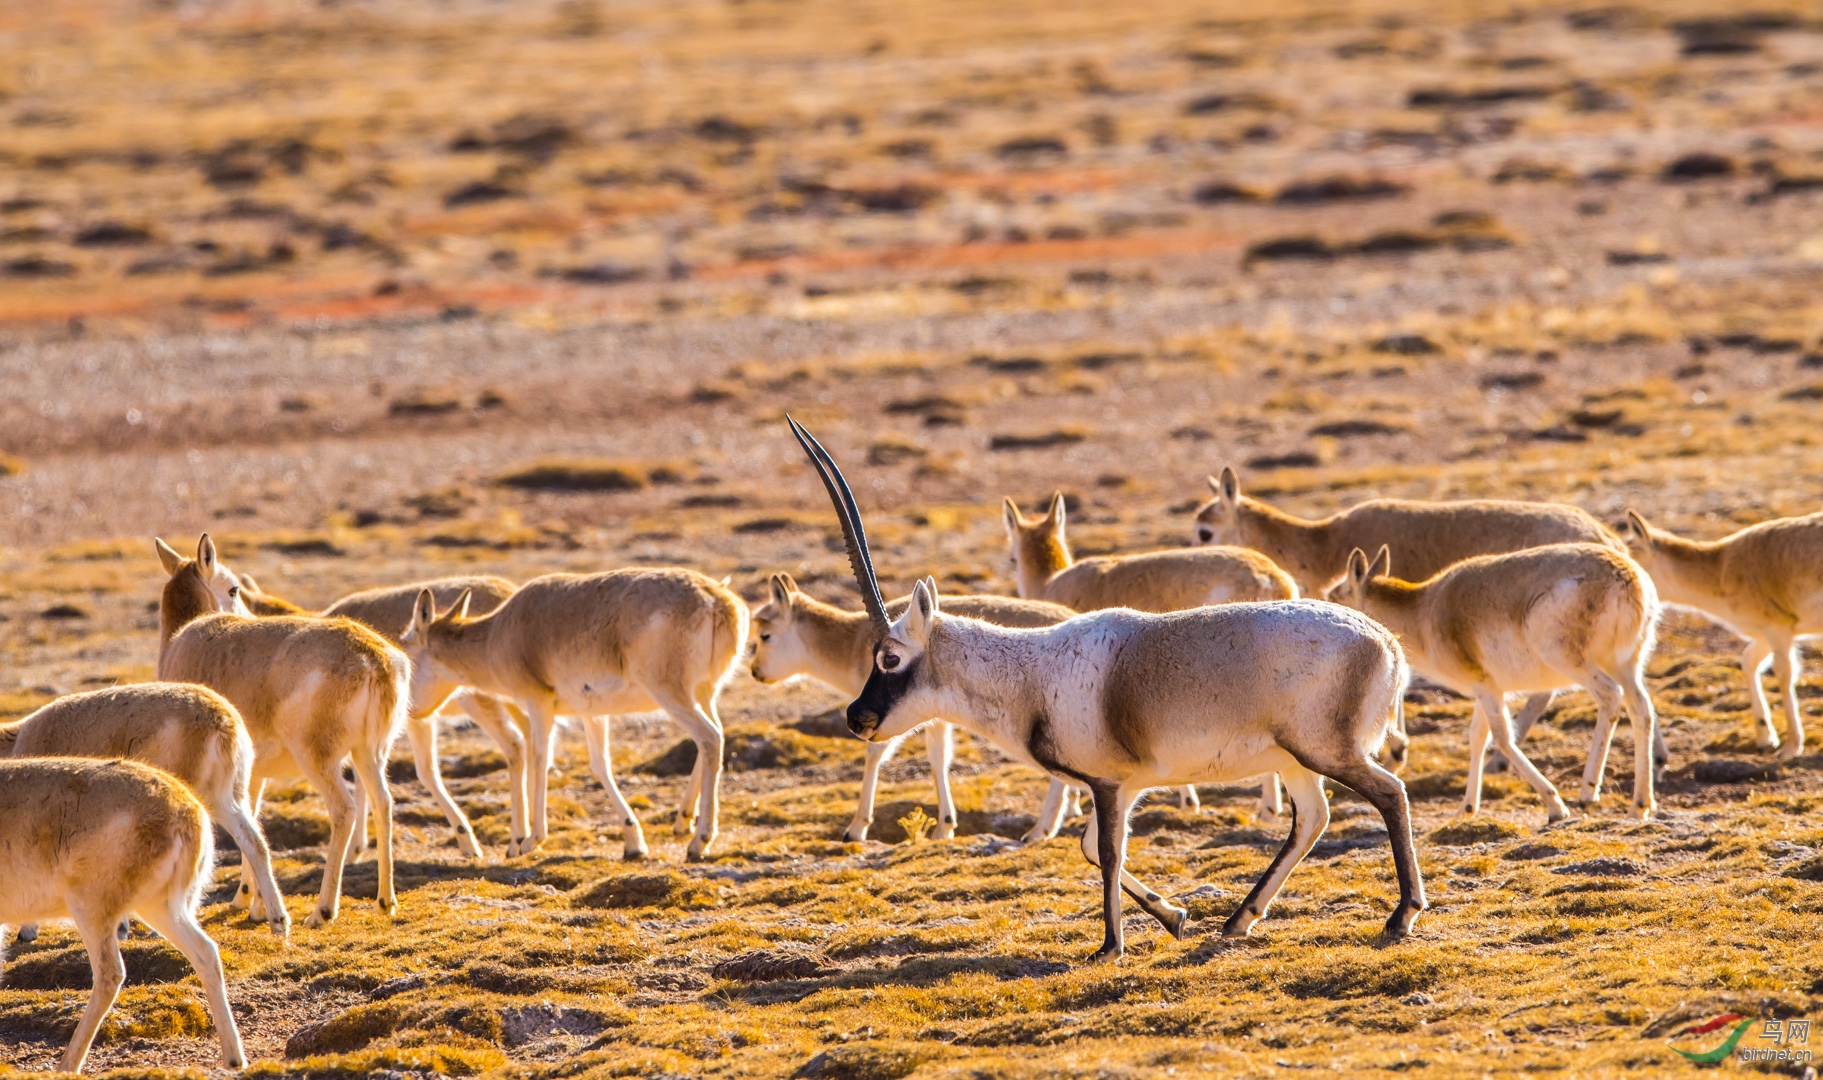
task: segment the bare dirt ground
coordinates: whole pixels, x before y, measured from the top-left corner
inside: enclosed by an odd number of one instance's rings
[[[594,3],[73,3],[0,11],[0,380],[0,713],[18,716],[60,692],[151,677],[156,650],[154,534],[185,546],[206,529],[269,590],[317,606],[357,587],[478,569],[508,576],[678,562],[723,575],[753,601],[776,569],[829,599],[854,601],[832,515],[781,416],[809,422],[855,478],[889,591],[932,572],[946,591],[1011,590],[999,503],[1068,493],[1078,554],[1183,545],[1207,474],[1233,463],[1251,493],[1314,515],[1372,496],[1552,498],[1713,538],[1745,523],[1818,509],[1823,439],[1823,23],[1807,5],[1371,3]],[[1344,791],[1330,833],[1250,941],[1212,936],[1281,840],[1241,787],[1207,789],[1201,816],[1154,802],[1136,817],[1135,872],[1192,904],[1192,936],[1175,942],[1134,916],[1119,967],[1089,968],[1100,908],[1073,835],[1018,851],[1044,783],[966,736],[956,769],[962,836],[912,844],[897,819],[935,803],[918,754],[889,765],[873,840],[844,844],[861,749],[801,721],[842,703],[825,689],[737,681],[722,701],[734,748],[714,857],[687,867],[668,827],[681,782],[656,761],[679,737],[661,718],[616,721],[614,759],[655,843],[650,862],[628,866],[577,739],[563,735],[552,842],[536,856],[507,861],[502,761],[472,729],[446,735],[447,772],[490,854],[469,864],[401,761],[401,911],[375,915],[370,861],[351,874],[342,918],[281,945],[210,904],[255,1069],[269,1075],[982,1077],[1006,1076],[1674,1074],[1692,1068],[1666,1046],[1676,1029],[1724,1011],[1784,1020],[1823,1014],[1823,755],[1782,763],[1754,748],[1736,638],[1695,615],[1671,615],[1650,674],[1674,756],[1655,822],[1630,821],[1615,804],[1549,830],[1530,790],[1497,775],[1479,819],[1460,821],[1467,703],[1415,690],[1410,784],[1433,907],[1406,943],[1374,940],[1395,891],[1379,821]],[[127,989],[91,1061],[94,1070],[204,1069],[214,1052],[194,978],[158,940],[133,940]],[[86,995],[88,973],[71,930],[50,926],[36,945],[10,947],[0,997],[0,1057],[24,1070],[53,1064]],[[320,878],[321,804],[301,786],[267,799],[282,885],[300,906]],[[1528,746],[1560,788],[1579,775],[1594,706],[1566,694]],[[611,465],[564,489],[503,483],[530,463]],[[1823,689],[1814,658],[1799,695],[1815,739]],[[1631,784],[1630,733],[1620,733],[1607,783]],[[716,965],[766,949],[784,964]]]

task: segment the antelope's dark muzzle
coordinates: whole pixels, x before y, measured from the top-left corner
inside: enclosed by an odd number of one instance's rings
[[[880,713],[858,701],[849,706],[846,712],[847,725],[852,734],[861,739],[870,741],[884,719]]]

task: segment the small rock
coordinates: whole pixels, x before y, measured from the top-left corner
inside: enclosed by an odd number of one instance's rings
[[[1402,1004],[1417,1006],[1426,1006],[1434,1003],[1434,999],[1428,994],[1421,991],[1417,991],[1400,1000]]]
[[[1539,860],[1563,855],[1565,850],[1552,845],[1540,843],[1525,843],[1509,851],[1502,856],[1504,860],[1519,861]]]

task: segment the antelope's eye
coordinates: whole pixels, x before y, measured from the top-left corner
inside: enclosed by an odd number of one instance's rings
[[[231,598],[238,597],[241,593],[241,587],[237,585],[229,588],[228,594]]]
[[[901,660],[897,655],[888,652],[880,654],[879,663],[880,668],[885,671],[894,671],[900,664]]]
[[[771,633],[760,633],[758,636],[760,642],[764,643],[770,641]]]

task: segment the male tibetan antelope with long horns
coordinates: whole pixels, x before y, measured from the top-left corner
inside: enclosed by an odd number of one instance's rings
[[[1319,601],[1248,602],[1159,615],[1118,608],[1084,614],[1048,628],[1014,629],[942,613],[934,578],[918,582],[906,611],[894,622],[885,609],[853,494],[827,451],[793,420],[791,430],[811,457],[838,512],[853,571],[874,631],[874,666],[846,716],[851,731],[867,741],[894,737],[936,716],[975,732],[1022,762],[1090,789],[1097,827],[1084,835],[1084,855],[1102,871],[1104,942],[1093,959],[1112,960],[1124,953],[1120,898],[1123,889],[1175,936],[1183,936],[1188,914],[1124,871],[1129,813],[1146,789],[1279,773],[1292,797],[1292,833],[1266,872],[1223,928],[1224,935],[1246,935],[1329,823],[1323,776],[1350,786],[1380,811],[1389,833],[1401,897],[1384,926],[1389,938],[1403,937],[1426,905],[1403,783],[1373,760],[1392,727],[1408,674],[1397,638],[1357,612]]]

